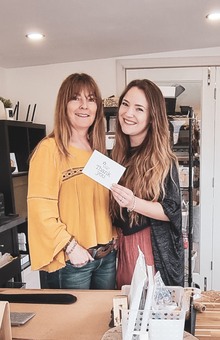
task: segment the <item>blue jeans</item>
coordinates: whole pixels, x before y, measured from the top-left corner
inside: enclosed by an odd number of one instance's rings
[[[54,289],[100,289],[111,290],[115,289],[116,275],[116,250],[113,250],[106,256],[100,259],[89,262],[83,267],[76,267],[69,261],[66,262],[66,266],[55,272],[47,273],[47,281],[49,288]]]

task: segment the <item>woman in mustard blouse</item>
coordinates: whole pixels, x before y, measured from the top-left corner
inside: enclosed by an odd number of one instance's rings
[[[101,94],[96,83],[89,75],[76,73],[69,76],[64,80],[59,90],[56,103],[54,126],[53,132],[41,141],[33,153],[30,163],[28,193],[28,220],[29,244],[32,270],[43,270],[47,272],[47,280],[49,288],[81,289],[115,289],[115,264],[116,252],[112,243],[113,235],[113,229],[109,214],[109,193],[107,189],[82,173],[84,167],[95,149],[105,154],[105,134]]]

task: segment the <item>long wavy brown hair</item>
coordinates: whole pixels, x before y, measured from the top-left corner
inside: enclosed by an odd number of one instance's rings
[[[54,137],[58,148],[61,154],[65,156],[69,156],[68,148],[70,140],[71,134],[71,129],[67,115],[67,106],[68,102],[74,98],[76,94],[80,94],[82,90],[87,90],[89,94],[95,97],[97,105],[96,117],[93,124],[90,127],[88,131],[88,138],[90,145],[93,150],[97,150],[103,153],[106,153],[105,142],[105,137],[104,118],[102,100],[101,94],[97,84],[92,77],[87,74],[83,73],[75,73],[68,76],[62,83],[57,96],[55,111],[54,122],[54,128],[52,132],[48,137]]]
[[[100,91],[98,86],[93,78],[87,74],[83,73],[75,73],[68,76],[62,83],[58,92],[55,109],[54,120],[54,126],[53,131],[49,135],[44,138],[55,138],[56,144],[61,156],[67,157],[71,156],[68,150],[69,145],[71,136],[71,126],[68,119],[67,112],[67,106],[68,102],[72,100],[76,95],[81,93],[82,90],[85,90],[96,99],[97,109],[96,115],[95,119],[93,123],[89,128],[88,133],[88,139],[92,150],[97,150],[105,154],[106,154],[105,139],[105,132],[104,117],[102,99]],[[38,146],[37,146],[30,156],[33,155]]]
[[[119,183],[133,191],[134,195],[140,198],[155,202],[163,198],[165,193],[164,188],[165,179],[172,166],[173,160],[178,166],[176,157],[172,152],[170,145],[170,135],[166,109],[165,100],[159,87],[151,81],[146,78],[141,80],[134,80],[129,83],[121,95],[119,101],[119,109],[125,95],[132,87],[136,87],[144,92],[147,101],[149,106],[150,121],[146,137],[140,145],[132,150],[130,143],[129,136],[123,133],[119,121],[118,114],[116,120],[116,137],[115,144],[112,151],[112,159],[126,167],[126,170]],[[122,216],[122,210],[111,194],[110,206],[110,210],[112,218]],[[130,214],[130,224],[142,222],[144,217],[134,212]]]

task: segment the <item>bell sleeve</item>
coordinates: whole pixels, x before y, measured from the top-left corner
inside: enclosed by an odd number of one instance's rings
[[[30,161],[30,166],[28,180],[28,236],[32,270],[41,270],[54,271],[64,266],[65,266],[65,256],[63,248],[70,239],[70,235],[67,231],[66,225],[63,224],[59,217],[58,199],[61,182],[60,176],[58,152],[56,151],[55,144],[48,140],[46,140],[41,143]]]

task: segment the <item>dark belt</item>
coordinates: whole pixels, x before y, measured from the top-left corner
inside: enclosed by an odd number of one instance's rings
[[[114,248],[114,244],[111,242],[105,245],[95,247],[87,249],[87,250],[92,257],[97,260],[102,258],[109,254]]]

